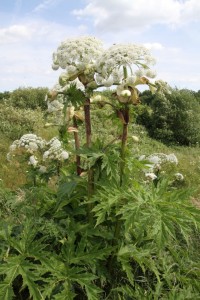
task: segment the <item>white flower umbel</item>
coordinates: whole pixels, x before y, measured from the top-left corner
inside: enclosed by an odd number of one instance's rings
[[[183,174],[179,173],[175,173],[175,179],[178,181],[183,181],[184,179],[184,178]]]
[[[54,101],[48,101],[47,103],[48,107],[47,112],[49,113],[61,111],[63,110],[64,106],[61,102],[57,100],[52,100]]]
[[[48,150],[45,151],[43,155],[43,159],[44,161],[49,160],[63,161],[69,158],[69,153],[62,148],[62,144],[61,143],[58,139],[59,138],[54,137],[54,138],[50,140],[47,144],[48,146]]]
[[[146,169],[143,170],[145,174],[145,177],[148,173],[160,171],[161,167],[162,169],[163,164],[168,163],[177,165],[178,164],[178,160],[174,153],[170,154],[159,153],[155,153],[148,156],[143,155],[139,157],[139,159],[140,161],[145,160],[149,162],[150,163],[146,164],[145,163]]]
[[[137,77],[146,76],[150,78],[154,78],[156,73],[149,68],[155,64],[155,59],[151,55],[150,51],[142,45],[128,44],[116,44],[111,47],[106,51],[103,54],[99,60],[97,70],[101,77],[102,77],[106,80],[109,78],[113,77],[113,82],[116,77],[118,77],[117,80],[121,83],[125,81],[129,84],[133,85],[136,81]],[[126,68],[127,73],[125,77],[124,75],[123,68]]]
[[[152,181],[156,179],[157,177],[154,173],[148,172],[144,174],[146,175],[145,176],[147,179],[148,180]]]
[[[10,152],[12,152],[20,148],[24,148],[28,153],[32,154],[35,152],[44,148],[46,144],[46,141],[34,134],[24,134],[19,140],[15,140],[12,144],[9,149]]]
[[[178,164],[178,160],[175,154],[174,153],[170,154],[166,155],[168,154],[160,153],[155,153],[150,155],[146,158],[146,159],[153,164],[160,164],[168,162],[172,164],[178,165],[176,164]]]
[[[31,166],[36,167],[38,164],[38,160],[36,156],[32,155],[29,157],[29,165],[33,165]]]
[[[96,61],[103,52],[102,42],[94,37],[80,37],[78,38],[71,38],[61,43],[57,50],[53,55],[53,69],[57,69],[57,67],[61,67],[62,69],[66,69],[66,82],[76,79],[79,75],[79,80],[81,77],[81,82],[85,85],[86,82],[84,80],[88,81],[88,79],[82,79],[88,76],[90,77],[89,83],[94,75],[96,67]]]
[[[173,164],[177,165],[178,164],[178,160],[175,154],[173,153],[168,155],[167,156],[167,161]]]
[[[69,153],[67,151],[63,150],[60,155],[60,160],[65,160],[69,158]]]

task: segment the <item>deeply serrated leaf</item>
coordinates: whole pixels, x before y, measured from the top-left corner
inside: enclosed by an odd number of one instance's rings
[[[0,285],[0,299],[5,300],[12,300],[14,296],[13,287],[12,289],[12,284],[9,282],[3,281],[5,282],[1,282]]]

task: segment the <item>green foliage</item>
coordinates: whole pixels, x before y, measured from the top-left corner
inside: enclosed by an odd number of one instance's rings
[[[76,109],[80,106],[83,105],[85,98],[84,94],[81,90],[76,88],[76,84],[71,83],[68,89],[67,90],[66,94],[67,98],[67,102],[71,102],[71,103]]]
[[[198,287],[192,283],[198,281],[198,268],[195,272],[193,268],[197,261],[191,251],[191,237],[195,229],[200,227],[200,212],[188,202],[188,191],[174,191],[168,188],[167,182],[161,182],[156,189],[154,185],[145,187],[136,184],[131,188],[105,187],[98,192],[94,199],[97,203],[93,210],[97,219],[95,226],[107,224],[110,228],[116,221],[115,217],[117,214],[121,229],[119,234],[115,237],[119,247],[116,264],[119,262],[118,269],[123,270],[125,274],[121,273],[124,283],[128,284],[130,293],[133,299],[155,299],[156,292],[163,299],[167,298],[173,290],[175,284],[178,293],[184,298],[185,290],[190,290],[192,295],[198,295]],[[122,294],[127,296],[127,286],[117,290],[122,292]],[[136,286],[142,291],[143,295],[137,296],[137,290]]]
[[[16,107],[22,109],[35,109],[40,108],[43,110],[45,110],[47,108],[47,104],[45,100],[45,95],[47,94],[48,90],[47,88],[35,88],[29,87],[27,88],[19,88],[10,93],[10,97],[8,101],[7,102],[14,107]]]
[[[4,136],[11,139],[12,140],[19,139],[23,134],[32,132],[37,130],[37,129],[43,122],[43,117],[40,110],[34,111],[34,112],[30,109],[21,109],[11,106],[7,104],[0,104],[0,117],[1,121],[0,126],[0,130],[1,134],[4,134]]]
[[[10,92],[8,91],[4,91],[6,92],[0,92],[0,102],[7,101],[8,100],[10,96]]]
[[[17,196],[7,194],[3,196],[4,210],[8,212],[1,217],[0,237],[1,241],[0,292],[0,299],[47,299],[88,299],[92,300],[109,299],[165,299],[197,299],[199,292],[199,254],[194,250],[199,244],[198,234],[200,227],[200,211],[188,201],[189,192],[182,190],[171,190],[166,181],[160,183],[157,188],[153,185],[142,186],[134,182],[129,182],[127,186],[120,187],[115,184],[101,182],[97,192],[91,199],[95,223],[89,223],[87,213],[87,193],[85,177],[63,177],[58,193],[41,186],[25,190],[24,197],[19,200]]]
[[[97,278],[93,269],[96,261],[102,261],[110,252],[109,247],[102,252],[102,245],[95,243],[91,230],[85,222],[80,222],[73,220],[78,210],[72,210],[69,204],[61,207],[56,206],[56,197],[53,201],[54,196],[44,189],[40,190],[40,195],[35,197],[35,201],[34,206],[31,206],[32,198],[30,193],[28,199],[24,199],[25,203],[13,203],[13,207],[16,217],[11,225],[3,220],[4,224],[1,231],[1,240],[5,250],[1,254],[2,263],[0,269],[3,280],[0,285],[0,299],[11,299],[15,292],[15,297],[23,297],[24,288],[28,287],[28,295],[34,299],[74,299],[76,292],[82,290],[83,294],[87,295],[87,299],[98,299],[98,295],[102,290],[93,283]],[[20,275],[22,278],[21,286],[15,288],[15,281]],[[33,197],[38,191],[34,189],[32,192]],[[24,222],[18,222],[22,216]],[[45,208],[41,210],[41,204]],[[85,215],[83,209],[81,214]],[[97,229],[94,233],[98,234]],[[76,206],[78,204],[72,203]],[[50,195],[52,199],[49,199]]]
[[[153,96],[147,92],[144,93],[141,98],[142,99],[142,103],[146,104],[139,112],[137,120],[138,123],[145,125],[151,137],[160,140],[165,143],[177,143],[181,145],[194,145],[200,142],[200,122],[199,118],[200,110],[200,106],[198,101],[193,92],[186,90],[174,90],[169,94],[161,95],[157,94]]]

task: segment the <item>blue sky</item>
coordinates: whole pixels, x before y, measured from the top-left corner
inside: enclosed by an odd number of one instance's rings
[[[107,48],[114,43],[130,43],[143,44],[150,48],[156,60],[157,79],[162,79],[168,82],[172,87],[185,88],[198,91],[200,87],[200,0],[194,0],[39,0],[0,0],[0,65],[1,69],[0,84],[0,91],[11,90],[21,87],[52,87],[57,81],[61,71],[55,71],[51,69],[53,51],[59,46],[60,42],[70,37],[92,35],[102,40]]]

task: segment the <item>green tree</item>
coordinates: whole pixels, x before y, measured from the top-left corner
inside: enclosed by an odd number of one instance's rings
[[[152,96],[147,93],[143,93],[141,99],[144,104],[143,109],[138,113],[137,122],[144,125],[147,129],[151,137],[160,140],[165,143],[177,143],[181,145],[193,145],[200,142],[200,121],[199,117],[200,113],[200,105],[194,93],[194,92],[185,89],[181,90],[175,89],[170,92],[172,93],[164,94],[156,94]]]

